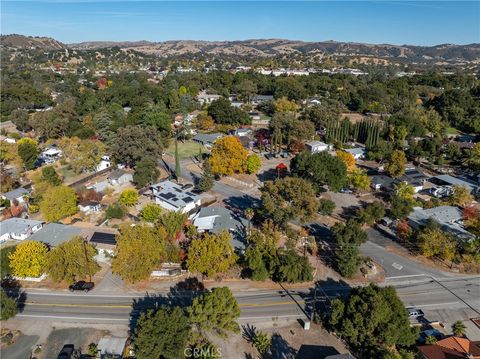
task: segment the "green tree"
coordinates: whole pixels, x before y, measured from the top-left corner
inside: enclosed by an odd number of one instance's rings
[[[461,320],[457,320],[459,321],[454,322],[451,327],[453,335],[457,336],[458,337],[462,337],[465,335],[466,329],[466,325]]]
[[[346,300],[336,299],[332,301],[332,309],[329,322],[335,331],[364,357],[377,357],[380,351],[396,346],[409,346],[414,344],[418,337],[419,329],[410,325],[404,303],[400,300],[393,287],[381,287],[371,284],[367,287],[354,287]]]
[[[18,144],[18,154],[22,160],[24,165],[25,169],[30,170],[35,168],[35,163],[37,160],[40,151],[36,142],[32,140],[30,141],[24,141],[20,140]]]
[[[258,171],[261,167],[261,161],[258,155],[254,154],[252,154],[248,156],[245,163],[246,171],[246,172],[250,174],[254,174],[258,172]]]
[[[367,204],[362,208],[360,208],[357,212],[356,216],[360,222],[365,223],[371,225],[377,221],[385,216],[385,207],[383,203],[379,201],[375,201]]]
[[[332,156],[326,152],[323,152],[312,154],[306,151],[304,151],[291,160],[291,172],[295,175],[306,179],[312,182],[317,189],[324,185],[328,185],[329,189],[333,191],[338,191],[346,185],[347,181],[347,169],[345,163],[336,157]]]
[[[333,227],[333,233],[336,245],[335,256],[336,264],[339,271],[342,276],[349,278],[356,274],[361,263],[362,259],[359,251],[358,246],[367,241],[367,234],[356,221],[350,220],[346,224],[338,223]]]
[[[286,178],[276,180],[275,182],[267,181],[261,189],[262,208],[260,210],[261,214],[267,219],[271,219],[279,225],[284,226],[292,219],[298,218],[303,222],[308,220],[314,217],[318,210],[319,203],[315,196],[315,192],[310,182],[301,178],[286,177]]]
[[[52,185],[53,186],[59,186],[62,182],[61,178],[59,176],[56,172],[54,167],[52,166],[47,166],[42,168],[42,181],[44,181]]]
[[[323,215],[330,215],[332,214],[334,209],[335,209],[335,202],[332,201],[327,199],[320,199],[319,202],[319,213]]]
[[[351,173],[348,174],[348,181],[353,188],[360,190],[368,191],[370,189],[371,181],[370,177],[368,176],[366,172],[358,169],[354,169]]]
[[[236,261],[237,257],[230,243],[231,239],[231,235],[226,231],[219,234],[211,234],[205,233],[203,237],[192,240],[192,241],[188,249],[187,264],[188,270],[195,273],[199,273],[208,277],[212,277],[220,273],[226,272]]]
[[[256,348],[260,355],[262,355],[266,354],[269,350],[271,346],[271,339],[266,332],[259,332],[257,333],[256,333],[253,339],[253,344],[255,348]]]
[[[144,220],[148,222],[154,223],[155,222],[159,219],[163,211],[161,207],[153,203],[147,203],[142,209],[140,212],[140,217]]]
[[[431,335],[425,338],[425,344],[428,345],[432,345],[437,343],[437,338],[435,336]]]
[[[407,162],[407,160],[404,152],[400,150],[394,150],[391,154],[389,158],[389,160],[386,166],[385,167],[385,171],[391,176],[395,178],[402,176],[405,172],[405,166]]]
[[[397,195],[393,195],[390,201],[391,208],[390,206],[390,215],[395,218],[398,219],[403,219],[407,217],[412,211],[413,210],[414,202],[409,200],[403,199]]]
[[[6,277],[7,276],[11,275],[12,271],[10,265],[10,261],[9,257],[11,253],[13,253],[16,249],[16,245],[12,246],[4,247],[0,248],[0,280]]]
[[[152,270],[159,267],[166,256],[166,233],[163,228],[146,226],[147,225],[137,225],[133,227],[126,225],[121,228],[120,235],[116,237],[117,244],[112,263],[112,271],[128,282],[132,283],[149,278],[151,274]]]
[[[193,299],[193,303],[187,310],[189,315],[190,321],[197,331],[214,331],[222,336],[226,336],[228,331],[232,331],[236,333],[240,331],[239,325],[236,321],[240,315],[240,309],[237,302],[229,288],[224,287],[213,288],[211,292],[207,292]]]
[[[158,170],[154,160],[150,157],[146,157],[138,161],[135,168],[135,172],[133,176],[133,182],[136,184],[137,188],[142,188],[148,185],[152,184],[156,182],[159,176],[159,170]]]
[[[173,241],[178,238],[182,230],[186,223],[188,218],[188,214],[179,212],[171,211],[166,211],[160,215],[159,220],[159,224],[165,229],[167,234],[167,238],[169,241]]]
[[[42,199],[40,203],[40,210],[45,220],[53,222],[74,214],[78,212],[77,203],[77,197],[75,192],[72,188],[65,186],[50,187],[42,196]]]
[[[190,331],[189,320],[180,307],[160,307],[157,311],[149,310],[141,315],[136,327],[133,342],[136,357],[139,359],[150,359],[154,358],[175,359],[180,358],[184,356],[184,350],[188,342]]]
[[[212,102],[208,108],[208,114],[213,118],[216,123],[220,124],[239,125],[243,125],[250,124],[251,120],[247,113],[237,108],[232,107],[230,101],[224,97]]]
[[[126,188],[128,189],[123,190],[119,198],[119,203],[123,205],[131,207],[132,206],[136,205],[138,201],[139,195],[137,190],[130,188]]]
[[[84,279],[88,276],[92,276],[100,270],[100,267],[94,258],[97,253],[97,251],[93,245],[89,243],[85,243],[81,236],[75,236],[67,242],[63,242],[48,253],[45,268],[45,270],[49,277],[58,282],[65,281],[72,283],[80,279]]]
[[[290,250],[283,252],[284,251],[279,252],[278,257],[278,263],[276,266],[274,276],[274,280],[280,282],[284,282],[293,283],[311,281],[313,278],[313,271],[311,266],[307,258],[299,255],[295,252]]]
[[[181,175],[181,171],[179,155],[178,150],[178,141],[176,137],[175,140],[175,176],[178,182]]]
[[[0,288],[0,306],[1,320],[7,320],[15,316],[17,312],[17,305],[16,300],[8,296],[6,292],[5,292],[3,288]]]
[[[125,215],[125,210],[123,206],[117,203],[113,203],[115,204],[110,205],[106,208],[105,215],[106,218],[109,219],[114,218],[118,219],[122,219]]]
[[[202,174],[196,187],[199,191],[204,192],[208,191],[213,188],[214,184],[214,176],[211,170],[211,167],[209,161],[204,162],[204,170]]]
[[[38,277],[43,274],[47,256],[48,248],[44,243],[36,241],[26,240],[18,244],[14,252],[9,255],[10,267],[13,275],[20,277]]]

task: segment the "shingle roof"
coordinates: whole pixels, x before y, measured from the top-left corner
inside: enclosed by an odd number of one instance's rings
[[[427,345],[418,347],[419,351],[428,359],[465,359],[467,354],[471,354],[472,359],[480,359],[480,347],[479,347],[471,341],[469,339],[452,336],[438,341],[436,344],[431,345]]]
[[[0,222],[0,236],[7,233],[11,233],[20,234],[25,233],[31,228],[43,223],[42,221],[18,218],[10,218]]]
[[[64,242],[69,241],[72,237],[77,236],[82,234],[82,229],[77,227],[55,223],[50,223],[45,225],[41,230],[32,235],[29,239],[39,241],[44,243],[52,247],[57,246]]]
[[[199,142],[203,143],[201,144],[211,143],[215,142],[218,138],[223,137],[223,134],[221,133],[214,133],[212,134],[198,134],[193,137],[192,140]]]
[[[108,179],[113,180],[117,180],[124,175],[128,173],[127,172],[121,169],[117,169],[113,171],[112,171],[108,177]]]
[[[19,198],[25,195],[29,194],[29,191],[22,187],[15,189],[10,191],[3,194],[2,195],[2,196],[11,201],[15,199]]]

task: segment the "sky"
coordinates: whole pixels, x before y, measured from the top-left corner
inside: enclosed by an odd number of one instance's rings
[[[1,34],[15,33],[34,36],[49,36],[65,43],[102,40],[121,41],[147,40],[152,41],[179,40],[236,40],[278,38],[308,41],[322,41],[329,40],[353,42],[425,45],[433,45],[447,43],[459,44],[480,43],[480,1],[333,1],[174,1],[46,0],[29,1],[21,0],[1,0]]]

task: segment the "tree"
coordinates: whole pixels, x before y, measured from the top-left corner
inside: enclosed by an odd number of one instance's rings
[[[409,224],[407,220],[401,220],[399,221],[398,222],[396,228],[397,233],[400,238],[405,240],[410,238],[413,232],[413,231]]]
[[[256,333],[253,339],[253,344],[254,346],[260,354],[261,355],[262,355],[266,354],[269,350],[271,346],[271,339],[266,332],[259,332],[257,333]]]
[[[120,234],[116,238],[117,245],[112,263],[112,271],[128,282],[132,283],[149,278],[153,270],[161,265],[163,259],[166,255],[166,234],[164,229],[159,227],[152,227],[140,224],[133,227],[126,225],[121,228]]]
[[[348,172],[350,172],[354,170],[355,166],[355,160],[354,156],[350,153],[344,151],[338,150],[336,152],[337,158],[338,158],[344,163],[346,167]]]
[[[206,161],[204,164],[204,170],[201,177],[200,178],[196,187],[199,191],[204,192],[208,191],[213,188],[214,184],[214,175],[212,174],[210,162]]]
[[[466,207],[473,202],[473,197],[470,193],[469,189],[465,186],[460,185],[456,185],[454,186],[453,187],[453,194],[450,196],[449,201],[452,205],[455,205],[463,208]]]
[[[147,203],[142,209],[140,212],[140,217],[144,220],[151,223],[158,221],[163,211],[161,207],[156,204],[152,203]]]
[[[455,322],[451,325],[453,335],[458,337],[462,337],[465,335],[466,329],[466,325],[460,320],[459,320]]]
[[[240,331],[239,325],[236,321],[240,315],[240,309],[237,302],[229,288],[224,287],[213,288],[211,292],[207,292],[193,299],[192,305],[187,309],[190,321],[198,331],[214,331],[222,336],[226,336],[228,331],[232,331],[236,333]]]
[[[254,174],[258,172],[258,171],[261,167],[261,161],[258,155],[256,154],[252,154],[247,157],[245,164],[247,174]]]
[[[45,220],[52,222],[74,214],[78,212],[77,203],[77,197],[75,192],[72,188],[65,186],[57,186],[49,189],[42,195],[42,199],[40,203],[40,210]]]
[[[320,199],[319,202],[319,213],[323,215],[330,215],[332,214],[334,209],[335,209],[335,202],[332,201],[327,199]]]
[[[105,215],[107,219],[115,218],[118,219],[122,219],[125,215],[125,211],[124,207],[117,203],[108,206],[105,211]]]
[[[12,246],[4,247],[0,248],[0,280],[6,277],[7,276],[11,275],[11,270],[9,257],[11,253],[13,253],[16,249],[16,245]]]
[[[346,224],[338,223],[334,226],[332,230],[336,245],[335,258],[337,267],[341,275],[348,278],[352,277],[358,271],[362,258],[359,251],[358,246],[367,241],[367,233],[362,229],[358,223],[350,219]]]
[[[29,123],[29,115],[27,110],[21,109],[16,109],[10,114],[9,119],[15,124],[17,129],[23,132],[25,132],[31,129],[31,127]]]
[[[438,228],[427,228],[422,229],[418,235],[417,239],[420,244],[420,247],[422,254],[428,257],[437,257],[441,259],[450,261],[454,258],[456,251],[456,241],[447,234]]]
[[[407,160],[404,152],[400,150],[394,150],[391,154],[389,158],[389,160],[386,166],[385,167],[385,171],[391,176],[395,178],[399,177],[405,173],[405,167]]]
[[[379,201],[375,201],[367,204],[364,207],[357,211],[357,217],[361,222],[366,224],[371,225],[377,221],[385,216],[385,207],[383,203]]]
[[[136,327],[133,342],[136,358],[141,359],[161,358],[168,359],[176,359],[184,356],[184,351],[190,334],[189,320],[180,307],[175,307],[171,308],[164,306],[155,311],[151,310],[141,314]]]
[[[251,123],[251,119],[248,114],[241,110],[237,108],[232,107],[230,101],[224,97],[212,102],[208,108],[208,114],[213,118],[215,122],[219,124],[240,125],[246,125]]]
[[[176,137],[175,139],[175,176],[178,183],[179,180],[181,175],[181,171],[179,155],[178,150],[178,141]]]
[[[23,162],[25,169],[30,170],[34,168],[40,151],[36,142],[29,138],[24,138],[17,142],[19,143],[17,148],[19,156]]]
[[[95,171],[97,166],[100,162],[106,151],[105,146],[102,142],[97,140],[83,139],[76,137],[68,138],[66,137],[59,140],[59,145],[73,170],[78,174],[78,173]]]
[[[17,305],[16,300],[8,296],[8,295],[4,290],[3,288],[0,288],[0,307],[1,319],[2,321],[7,320],[15,316],[17,312]]]
[[[425,344],[428,345],[432,345],[437,343],[437,338],[435,337],[436,336],[430,335],[425,338]]]
[[[234,173],[240,173],[244,171],[245,162],[247,158],[247,152],[243,147],[238,138],[231,136],[226,136],[219,139],[214,143],[209,161],[213,173],[219,175],[231,175]]]
[[[236,261],[237,257],[230,243],[231,239],[231,235],[225,231],[218,234],[211,234],[205,233],[203,237],[192,240],[192,241],[188,249],[187,262],[187,267],[189,271],[202,274],[208,277],[212,277],[220,273],[226,272]]]
[[[298,109],[298,105],[294,102],[293,101],[289,101],[286,97],[283,97],[276,100],[274,105],[275,107],[275,112],[296,112]]]
[[[393,287],[381,287],[371,284],[369,286],[353,288],[346,300],[336,299],[332,300],[332,309],[329,322],[335,331],[364,357],[378,357],[378,353],[382,350],[396,346],[409,346],[414,344],[418,337],[419,329],[410,326],[409,320],[404,304],[399,298]]]
[[[151,126],[139,127],[141,126],[125,126],[118,129],[112,141],[111,148],[111,152],[116,163],[123,163],[130,167],[135,167],[138,162],[146,157],[157,158],[161,156],[163,148],[163,141],[161,135],[155,127]]]
[[[100,270],[100,267],[94,258],[97,253],[97,251],[93,245],[85,242],[83,238],[79,236],[75,236],[67,242],[63,242],[48,253],[45,268],[46,273],[56,282],[65,281],[72,283],[80,279],[84,279],[88,276],[92,276]]]
[[[370,189],[371,181],[370,177],[368,176],[366,172],[359,169],[355,168],[348,175],[348,181],[353,188],[360,190],[368,191]]]
[[[267,181],[261,189],[261,194],[262,205],[260,212],[265,218],[273,220],[277,224],[284,227],[288,221],[297,218],[304,222],[314,217],[317,212],[319,204],[316,198],[314,189],[310,183],[304,179],[298,178],[288,177],[276,180],[275,182]]]
[[[42,168],[42,181],[44,181],[52,185],[53,186],[59,186],[62,182],[62,181],[59,176],[56,172],[54,167],[52,166],[47,166]]]
[[[159,223],[165,230],[167,234],[167,239],[171,242],[179,238],[180,233],[185,225],[188,218],[188,214],[179,212],[171,211],[166,211],[160,215],[159,219]]]
[[[311,154],[305,151],[299,154],[292,159],[291,166],[291,172],[295,175],[307,179],[312,182],[317,189],[324,185],[328,185],[329,189],[333,191],[338,191],[346,185],[347,179],[347,169],[344,163],[339,158],[332,156],[326,152]]]
[[[409,201],[413,201],[413,197],[415,193],[415,190],[413,186],[405,182],[400,182],[399,184],[395,185],[395,192],[398,197],[403,200]]]
[[[19,277],[38,277],[42,275],[44,271],[48,249],[44,243],[36,241],[26,240],[18,244],[14,252],[9,255],[10,267],[13,275]]]
[[[391,208],[390,209],[390,215],[395,218],[398,219],[403,219],[407,217],[412,211],[413,210],[414,202],[400,198],[398,195],[393,195],[390,201]]]
[[[133,182],[136,184],[137,188],[142,188],[148,185],[152,184],[156,182],[159,176],[159,170],[158,170],[154,160],[150,157],[146,157],[137,162],[135,168],[135,172],[133,176]]]
[[[242,97],[244,99],[248,102],[250,102],[250,100],[251,96],[256,94],[257,90],[257,85],[253,81],[246,79],[242,79],[234,88]]]
[[[119,203],[123,205],[128,206],[130,207],[135,205],[138,201],[139,195],[137,190],[130,188],[126,188],[128,189],[123,190],[119,198]]]
[[[312,268],[307,258],[299,255],[295,252],[291,250],[287,251],[278,253],[278,264],[276,265],[275,272],[273,277],[275,281],[292,283],[303,282],[311,281],[313,279]]]
[[[246,208],[244,212],[245,217],[248,221],[248,235],[250,235],[251,231],[251,222],[255,214],[255,213],[254,209],[250,208]]]

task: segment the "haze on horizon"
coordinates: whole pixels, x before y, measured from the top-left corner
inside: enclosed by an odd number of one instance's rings
[[[245,2],[229,1],[208,2],[204,1],[147,1],[43,0],[35,1],[8,0],[2,1],[1,18],[1,34],[15,33],[33,36],[49,36],[65,43],[89,41],[132,41],[201,40],[214,41],[276,38],[307,41],[325,41],[329,40],[378,44],[412,45],[467,44],[480,42],[480,3],[476,1],[466,2],[442,1],[401,2],[395,1],[339,1],[335,2],[321,1],[300,2],[282,1]]]

